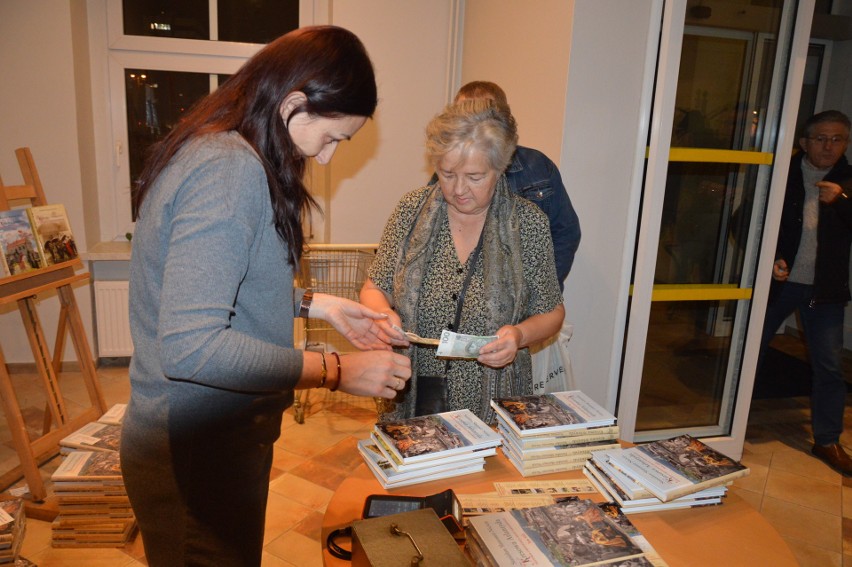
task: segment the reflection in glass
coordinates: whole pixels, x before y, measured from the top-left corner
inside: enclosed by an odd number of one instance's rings
[[[130,35],[205,40],[215,37],[220,41],[264,44],[299,27],[299,0],[219,0],[215,2],[217,29],[211,35],[210,0],[183,0],[176,2],[169,0],[122,0],[124,33]]]
[[[163,37],[205,40],[210,40],[210,26],[208,0],[182,0],[178,2],[171,0],[122,0],[122,6],[124,33],[128,35]]]
[[[218,0],[219,41],[258,43],[267,43],[282,35],[299,27],[299,0]]]
[[[134,69],[125,69],[128,140],[128,150],[131,180],[136,180],[140,174],[148,147],[166,135],[194,103],[210,92],[208,74]]]
[[[696,427],[711,427],[718,424],[723,397],[726,389],[726,377],[731,344],[730,326],[720,326],[713,321],[717,313],[734,311],[735,301],[684,301],[680,302],[657,302],[652,304],[635,431]]]
[[[670,162],[661,221],[661,228],[655,278],[656,284],[739,284],[743,266],[745,244],[747,240],[757,172],[757,167],[735,164],[691,162]]]

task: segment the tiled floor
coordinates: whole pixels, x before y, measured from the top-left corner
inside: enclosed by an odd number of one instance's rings
[[[732,489],[757,508],[779,531],[803,566],[852,566],[852,481],[844,479],[807,453],[810,448],[807,398],[756,401],[753,406],[743,460],[751,469],[751,475],[736,482]],[[312,404],[304,424],[297,424],[290,409],[277,445],[270,491],[263,567],[295,566],[308,567],[322,565],[319,538],[322,516],[335,488],[360,461],[354,446],[356,440],[366,436],[375,418],[373,400],[354,398],[341,393],[311,392]],[[30,519],[22,554],[40,566],[123,567],[145,565],[140,538],[122,549],[55,549],[50,546],[50,523]],[[126,401],[128,394],[126,367],[103,367],[98,371],[108,404]],[[34,423],[40,423],[41,400],[34,393],[32,375],[16,374],[14,379],[20,383],[19,399]],[[69,405],[82,404],[86,398],[81,385],[63,374],[62,383],[66,399],[73,400]],[[0,426],[0,466],[14,462],[16,457],[9,444],[4,422]],[[847,448],[852,446],[852,411],[847,409],[847,435],[842,439]]]

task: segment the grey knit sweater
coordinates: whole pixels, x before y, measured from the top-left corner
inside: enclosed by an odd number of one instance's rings
[[[130,320],[135,352],[131,364],[131,410],[126,428],[162,426],[169,412],[191,411],[201,400],[199,385],[237,394],[287,393],[290,397],[302,370],[302,353],[293,348],[293,320],[303,290],[295,290],[287,250],[275,230],[265,172],[256,154],[240,135],[233,133],[210,135],[187,145],[161,175],[144,200],[134,234],[130,275]]]

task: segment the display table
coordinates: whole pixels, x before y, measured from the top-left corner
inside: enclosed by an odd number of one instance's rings
[[[797,566],[798,562],[776,530],[753,508],[735,494],[729,493],[722,505],[699,508],[630,515],[630,519],[670,567],[689,566],[737,566],[771,565],[775,567]],[[586,478],[578,471],[524,478],[498,451],[498,455],[487,458],[485,470],[479,473],[410,486],[388,491],[383,489],[365,464],[361,464],[338,488],[330,501],[323,519],[322,534],[324,565],[347,567],[351,563],[334,558],[325,547],[326,536],[334,529],[345,526],[360,517],[365,499],[369,494],[399,494],[425,496],[451,488],[460,494],[494,492],[493,482],[549,480],[563,478]],[[596,493],[587,497],[597,501],[602,501],[601,495]]]

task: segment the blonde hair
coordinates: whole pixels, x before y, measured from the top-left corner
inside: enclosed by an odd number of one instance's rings
[[[506,169],[517,146],[518,137],[516,123],[508,107],[494,100],[477,98],[478,99],[466,99],[447,105],[442,112],[432,119],[426,129],[426,151],[432,166],[436,167],[445,155],[457,149],[461,150],[462,157],[467,157],[474,148],[484,153],[491,167],[501,173]]]

